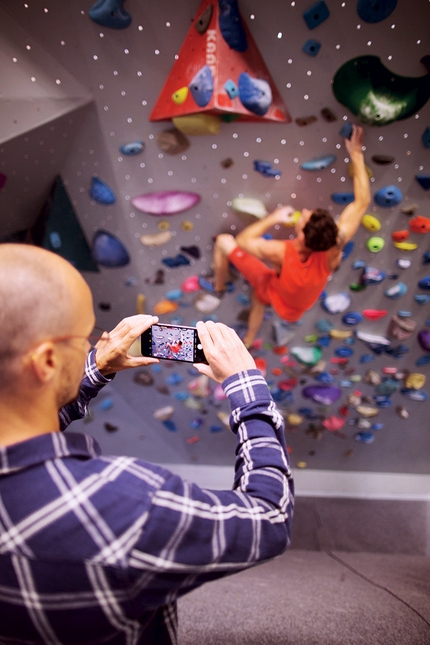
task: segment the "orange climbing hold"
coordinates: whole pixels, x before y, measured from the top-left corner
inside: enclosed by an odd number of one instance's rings
[[[409,225],[411,231],[415,233],[419,233],[424,234],[430,232],[430,219],[423,216],[418,216],[410,220]]]
[[[401,231],[396,231],[391,234],[393,241],[397,242],[401,242],[406,240],[409,236],[409,231],[407,230],[399,230]]]

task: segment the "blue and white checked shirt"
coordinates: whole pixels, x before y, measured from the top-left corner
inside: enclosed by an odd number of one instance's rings
[[[204,490],[158,466],[130,457],[103,457],[96,442],[89,435],[52,432],[0,449],[0,644],[119,644],[164,645],[176,643],[176,598],[206,582],[243,569],[280,554],[289,545],[293,502],[293,485],[283,436],[283,422],[259,370],[250,370],[226,379],[223,386],[231,405],[231,427],[238,441],[233,491]],[[92,351],[88,359],[78,401],[60,411],[62,430],[74,419],[83,416],[88,402],[108,381],[97,371]]]

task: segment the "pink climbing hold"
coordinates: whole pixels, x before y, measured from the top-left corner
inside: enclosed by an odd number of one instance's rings
[[[135,208],[145,213],[157,216],[166,215],[170,215],[186,211],[196,205],[201,199],[199,194],[181,191],[162,191],[143,194],[132,199],[131,202]]]
[[[322,425],[329,431],[334,432],[336,432],[342,429],[345,424],[345,419],[340,418],[335,416],[332,416],[322,421]]]
[[[182,291],[188,293],[194,292],[200,290],[200,286],[198,280],[198,276],[190,276],[182,283],[181,288]]]
[[[384,310],[367,309],[362,312],[364,317],[368,318],[370,320],[377,320],[387,315],[389,311],[385,310]]]

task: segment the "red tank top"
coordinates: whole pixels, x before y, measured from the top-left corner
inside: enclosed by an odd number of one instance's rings
[[[281,318],[291,322],[297,321],[305,311],[312,307],[324,289],[331,272],[328,267],[328,251],[313,252],[305,262],[301,262],[293,240],[286,240],[284,258],[280,275],[272,275],[267,285],[270,303]]]

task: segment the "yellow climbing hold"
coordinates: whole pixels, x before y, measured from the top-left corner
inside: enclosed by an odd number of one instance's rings
[[[365,214],[362,219],[361,224],[368,230],[372,232],[376,232],[380,230],[381,226],[380,221],[374,216],[369,214]]]
[[[341,340],[346,339],[352,336],[352,331],[348,330],[341,330],[334,329],[330,330],[329,334],[332,338]]]
[[[292,413],[287,416],[287,421],[289,425],[294,426],[300,425],[303,421],[303,417],[300,415],[293,413]]]
[[[160,246],[165,244],[169,242],[172,237],[172,233],[168,230],[153,234],[142,235],[140,238],[141,243],[146,246]]]
[[[159,230],[164,231],[168,230],[170,228],[170,224],[168,221],[164,220],[160,220],[157,225],[159,229]]]
[[[354,171],[352,163],[349,163],[348,166],[348,174],[350,178],[353,178],[354,176]],[[371,168],[369,166],[365,165],[366,170],[369,178],[370,180],[373,176],[373,172]]]
[[[303,469],[307,467],[307,462],[303,461],[300,461],[296,463],[297,467]]]
[[[189,91],[187,86],[181,88],[172,94],[172,99],[175,104],[179,105],[183,104],[186,100],[188,96]]]
[[[146,297],[144,294],[140,293],[137,295],[136,304],[136,313],[139,314],[145,314],[145,309]]]
[[[187,220],[186,220],[181,223],[181,227],[184,231],[188,232],[192,230],[194,227],[194,225],[191,221]]]
[[[417,249],[418,245],[419,244],[408,242],[394,242],[394,246],[399,249],[401,250],[410,251]]]
[[[221,120],[219,116],[209,114],[199,113],[183,116],[173,117],[172,121],[176,128],[184,134],[189,136],[210,135],[215,135],[220,132],[221,124]]]
[[[178,306],[178,304],[172,301],[168,300],[163,300],[159,302],[154,306],[154,312],[156,315],[160,315],[164,314],[171,313],[177,310]]]
[[[418,373],[410,373],[405,380],[405,384],[407,388],[412,389],[419,389],[423,387],[426,381],[426,379],[425,375]]]

